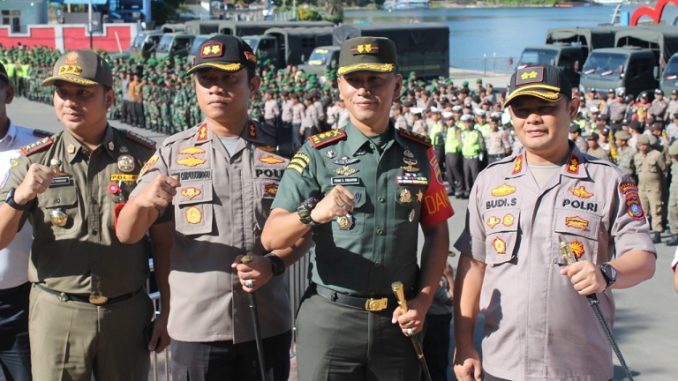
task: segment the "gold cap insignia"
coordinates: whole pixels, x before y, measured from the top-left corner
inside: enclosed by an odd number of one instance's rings
[[[202,46],[201,51],[201,58],[212,58],[219,57],[223,56],[223,44],[218,42],[212,42]]]

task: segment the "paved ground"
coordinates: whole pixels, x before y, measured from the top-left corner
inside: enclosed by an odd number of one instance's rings
[[[633,371],[635,380],[674,380],[678,371],[678,337],[675,333],[675,325],[678,320],[678,297],[673,289],[670,265],[675,249],[659,243],[658,250],[657,271],[653,279],[629,290],[616,291],[617,314],[614,332],[628,364]],[[53,131],[60,131],[61,127],[54,115],[53,109],[49,106],[35,103],[18,98],[8,108],[8,115],[17,123],[21,125]],[[454,199],[452,202],[457,214],[449,221],[450,233],[452,244],[460,233],[464,223],[466,203]],[[132,128],[133,130],[160,141],[165,137],[159,134]],[[616,367],[615,380],[623,380],[622,368]],[[127,128],[132,127],[122,125],[114,121],[112,125]],[[457,257],[449,261],[456,266]],[[573,329],[576,329],[576,322],[573,322]],[[296,380],[296,376],[289,379]]]

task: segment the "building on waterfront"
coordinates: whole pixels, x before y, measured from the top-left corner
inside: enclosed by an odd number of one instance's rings
[[[1,25],[10,27],[10,32],[17,33],[26,32],[28,24],[43,24],[48,22],[48,0],[34,0],[30,1],[24,0],[2,0],[0,3],[0,11]]]

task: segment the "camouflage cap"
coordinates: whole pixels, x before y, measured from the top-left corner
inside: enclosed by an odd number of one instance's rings
[[[557,67],[549,65],[541,66],[530,66],[518,69],[512,74],[508,88],[509,94],[504,103],[504,107],[508,106],[517,98],[521,96],[532,96],[553,103],[560,99],[561,95],[569,99],[571,98],[572,88],[569,81],[563,72]]]
[[[46,79],[42,82],[42,86],[48,86],[52,85],[57,81],[64,81],[84,86],[101,85],[108,87],[113,87],[113,81],[111,68],[105,60],[99,55],[93,51],[89,50],[75,50],[61,56],[56,62],[53,67],[52,76]]]
[[[389,38],[365,36],[366,37],[358,37],[346,40],[341,44],[337,74],[342,75],[357,71],[388,72],[395,72],[397,65],[396,45]]]
[[[201,44],[199,50],[199,54],[195,59],[193,66],[186,72],[189,74],[201,69],[213,68],[228,72],[236,72],[248,66],[255,67],[257,63],[257,58],[252,49],[248,44],[238,37],[227,35],[217,35],[208,39]]]

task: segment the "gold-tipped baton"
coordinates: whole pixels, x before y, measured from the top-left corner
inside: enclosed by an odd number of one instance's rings
[[[432,381],[432,379],[424,355],[423,350],[416,334],[409,337],[424,374],[426,381]],[[407,303],[404,292],[404,288],[402,282],[397,281],[392,283],[392,290],[396,297],[398,301],[399,308],[401,308],[402,312],[405,313],[408,311]]]
[[[249,307],[253,323],[256,347],[257,349],[258,361],[259,369],[262,381],[266,381],[265,364],[263,342],[260,327],[256,298],[254,292],[250,292],[252,293],[248,293],[249,299]],[[254,259],[249,255],[244,255],[241,259],[241,263],[245,264],[249,263]]]
[[[611,329],[605,320],[599,305],[599,301],[595,293],[590,295],[586,296],[588,302],[592,309],[594,314],[603,330],[613,350],[625,372],[628,380],[633,381],[633,378],[631,372],[626,363],[618,345],[615,340]],[[566,242],[561,240],[559,244],[560,253],[568,265],[576,263],[577,259],[571,247]]]

